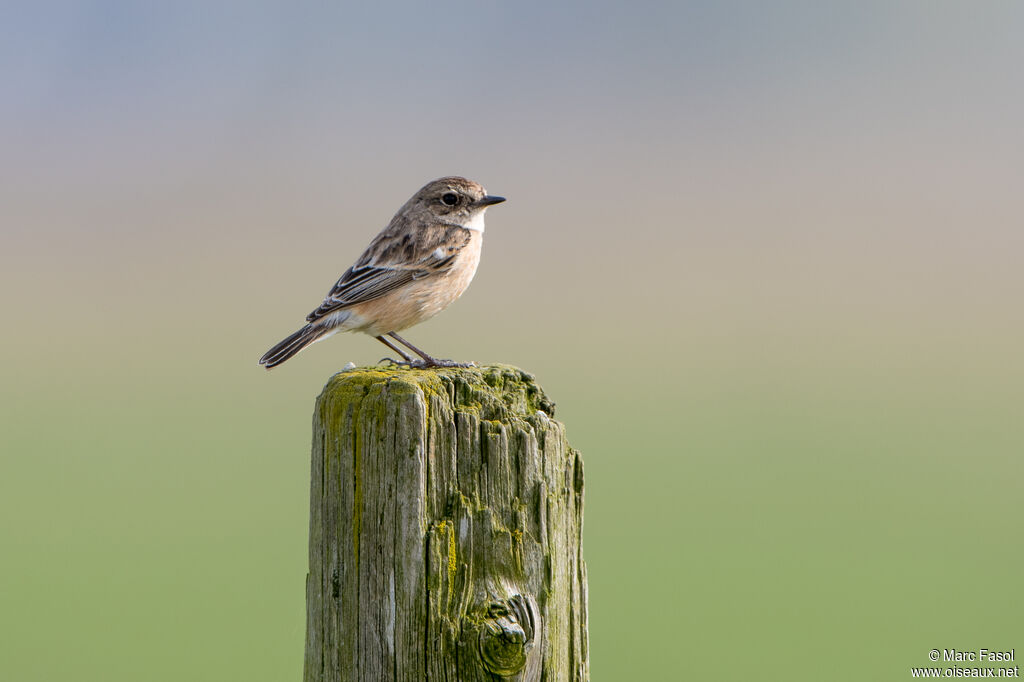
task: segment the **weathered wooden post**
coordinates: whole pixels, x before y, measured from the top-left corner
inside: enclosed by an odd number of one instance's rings
[[[586,571],[581,552],[583,465],[580,455],[568,446],[562,424],[552,419],[553,406],[531,376],[508,365],[478,368],[422,370],[367,368],[341,373],[331,378],[317,401],[313,435],[305,682],[407,680],[552,680],[589,680]]]

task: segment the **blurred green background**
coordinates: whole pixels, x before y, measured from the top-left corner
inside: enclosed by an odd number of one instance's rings
[[[14,3],[0,11],[0,283],[5,361],[0,381],[0,679],[14,681],[298,680],[302,666],[310,426],[314,397],[345,362],[374,363],[385,349],[365,336],[336,336],[268,374],[256,358],[296,326],[405,199],[428,179],[463,174],[510,200],[490,211],[481,270],[463,300],[407,337],[441,356],[516,364],[539,375],[588,466],[585,547],[589,576],[593,679],[906,680],[932,648],[1024,649],[1020,574],[1024,568],[1024,305],[1024,89],[1024,6],[1013,2],[547,3],[129,3]]]

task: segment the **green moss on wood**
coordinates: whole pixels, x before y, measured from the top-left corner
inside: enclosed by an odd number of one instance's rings
[[[326,385],[322,395],[340,401],[361,397],[374,384],[386,382],[391,390],[400,390],[415,387],[426,397],[444,395],[452,397],[455,409],[475,411],[484,419],[501,420],[510,416],[531,417],[538,409],[553,418],[556,406],[547,396],[531,374],[509,365],[492,365],[478,368],[437,368],[424,370],[395,367],[358,368],[335,374]]]
[[[476,679],[523,664],[520,680],[587,679],[585,573],[578,548],[582,518],[582,462],[565,441],[563,428],[553,420],[554,405],[530,374],[508,365],[422,370],[388,367],[359,368],[331,377],[318,400],[313,472],[322,472],[324,483],[312,487],[327,497],[312,500],[310,581],[321,581],[309,588],[306,679]],[[321,603],[329,593],[335,601]]]

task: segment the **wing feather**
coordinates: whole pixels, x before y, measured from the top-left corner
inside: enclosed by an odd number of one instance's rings
[[[345,274],[353,273],[351,282],[342,277],[317,309],[311,312],[307,317],[308,323],[317,320],[332,312],[346,307],[378,298],[412,281],[415,277],[415,271],[372,267],[365,267],[357,271],[350,270]]]
[[[413,281],[446,273],[451,267],[458,253],[470,240],[471,232],[457,225],[444,225],[422,231],[415,240],[398,236],[385,230],[367,249],[356,265],[348,269],[335,284],[318,308],[307,316],[307,321],[312,322],[340,309],[379,298]]]

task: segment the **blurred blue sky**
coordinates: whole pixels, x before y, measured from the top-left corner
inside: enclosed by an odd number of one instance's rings
[[[87,165],[89,154],[138,152],[171,154],[226,145],[320,144],[364,154],[458,155],[457,149],[546,144],[550,136],[592,134],[609,146],[622,142],[624,122],[670,147],[701,131],[731,129],[742,143],[751,136],[824,126],[826,119],[855,135],[861,126],[880,131],[903,124],[933,125],[970,117],[980,124],[1006,123],[1021,116],[1021,91],[1006,80],[1024,55],[1019,36],[1024,7],[1016,3],[734,3],[346,3],[330,4],[77,2],[8,4],[0,18],[0,75],[7,91],[2,111],[5,138],[23,160],[68,160],[67,143],[80,152],[78,164]],[[369,128],[387,133],[340,143],[341,132]]]

